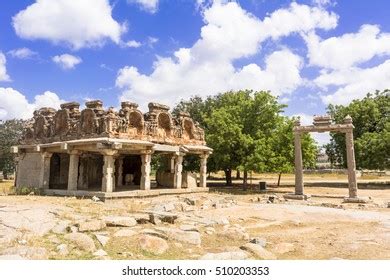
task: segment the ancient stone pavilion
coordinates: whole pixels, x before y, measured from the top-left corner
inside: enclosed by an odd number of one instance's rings
[[[207,158],[212,150],[205,145],[204,130],[185,113],[179,113],[175,119],[169,112],[169,107],[155,103],[149,103],[149,112],[143,114],[135,103],[123,102],[118,113],[112,107],[105,111],[100,100],[86,102],[86,108],[80,111],[80,104],[75,102],[62,104],[60,110],[49,108],[42,108],[36,111],[24,131],[21,144],[12,148],[17,155],[16,187],[29,187],[40,188],[46,194],[109,197],[156,195],[163,193],[197,192],[206,190],[206,168]],[[183,171],[183,158],[191,153],[200,157],[200,175]],[[151,159],[157,155],[165,164],[156,173],[156,183],[151,183]]]

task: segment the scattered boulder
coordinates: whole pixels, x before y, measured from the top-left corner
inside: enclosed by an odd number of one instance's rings
[[[79,224],[78,231],[81,232],[94,231],[98,231],[103,229],[106,227],[106,223],[104,221],[98,220],[94,220],[92,221],[80,222]]]
[[[147,235],[141,235],[138,240],[141,249],[146,251],[149,253],[156,255],[160,255],[164,253],[168,250],[169,247],[167,242],[163,239],[155,236]]]
[[[206,227],[205,229],[205,233],[209,235],[215,234],[216,230],[212,227]]]
[[[145,213],[134,213],[136,214],[132,214],[132,217],[136,220],[138,224],[145,224],[150,222],[149,214]]]
[[[244,260],[248,258],[248,254],[245,252],[241,250],[237,250],[239,251],[234,251],[218,253],[208,253],[199,258],[201,260]]]
[[[106,235],[101,233],[96,233],[95,236],[96,238],[103,247],[107,244],[110,238]]]
[[[101,201],[97,196],[93,196],[91,199],[92,201],[97,202]]]
[[[214,218],[214,222],[219,225],[226,225],[230,224],[229,220],[225,217],[221,217],[217,218]]]
[[[197,198],[188,198],[188,197],[184,199],[184,202],[188,204],[189,205],[195,206],[199,206],[201,202],[201,200]]]
[[[168,240],[168,236],[165,233],[153,230],[147,229],[145,229],[141,231],[141,233],[149,235],[156,236],[162,238],[166,240]]]
[[[156,230],[160,231],[166,234],[168,238],[168,240],[172,240],[190,244],[195,245],[200,245],[201,243],[201,237],[199,232],[191,231],[184,231],[179,229],[169,228],[156,228]]]
[[[175,214],[167,212],[158,212],[152,211],[154,212],[149,212],[149,219],[151,223],[156,224],[163,222],[174,224],[175,220],[178,218],[177,214]]]
[[[175,207],[173,203],[170,203],[163,205],[164,211],[170,212],[171,211],[175,210]]]
[[[228,239],[233,240],[241,240],[248,241],[249,239],[249,234],[243,228],[239,227],[229,227],[225,229],[220,233],[218,234]]]
[[[76,245],[79,249],[89,252],[94,252],[96,249],[93,239],[86,234],[82,233],[69,233],[64,236],[65,239],[70,241]]]
[[[138,233],[137,232],[133,230],[129,229],[122,229],[118,230],[118,231],[114,233],[114,237],[129,237],[133,236]]]
[[[259,245],[263,247],[267,246],[266,245],[266,239],[264,238],[259,237],[255,237],[251,239],[250,242],[251,243]]]
[[[241,249],[249,252],[255,256],[256,258],[264,260],[276,260],[276,256],[272,253],[263,248],[261,245],[252,243],[248,243],[240,247]]]
[[[181,224],[179,228],[184,231],[192,231],[199,232],[198,228],[197,227],[193,225],[183,224],[182,226]]]
[[[106,216],[105,218],[104,216],[105,224],[106,222],[107,226],[116,227],[132,227],[136,225],[137,225],[137,223],[136,219],[132,217],[120,216]]]
[[[290,243],[282,242],[284,243],[279,243],[275,245],[272,249],[272,251],[278,254],[284,254],[289,252],[294,251],[294,244]]]
[[[69,254],[68,246],[65,244],[61,244],[56,247],[56,248],[59,254],[64,256]]]
[[[69,223],[71,222],[65,221],[59,221],[57,225],[52,228],[52,232],[58,234],[64,234],[68,232]]]

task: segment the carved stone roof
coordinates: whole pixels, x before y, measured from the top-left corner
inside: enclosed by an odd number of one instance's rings
[[[61,110],[56,110],[52,108],[42,108],[34,112],[34,117],[28,121],[23,134],[22,144],[39,144],[80,139],[85,139],[103,137],[125,139],[131,139],[144,140],[156,143],[179,145],[205,145],[204,136],[204,130],[196,123],[191,119],[188,113],[179,113],[176,119],[170,114],[168,106],[156,103],[149,103],[149,112],[143,114],[138,108],[138,104],[127,101],[121,102],[121,108],[118,112],[112,107],[104,110],[102,101],[98,100],[93,100],[85,103],[86,108],[80,111],[80,104],[76,102],[70,102],[61,104]]]

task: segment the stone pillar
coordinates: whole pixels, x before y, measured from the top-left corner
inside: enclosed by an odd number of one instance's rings
[[[207,161],[208,155],[206,154],[204,154],[200,156],[200,176],[199,187],[204,188],[207,186]]]
[[[170,172],[173,173],[175,172],[175,156],[172,156],[170,159]]]
[[[181,154],[179,153],[176,157],[175,163],[174,184],[174,188],[177,189],[181,189],[182,187],[182,174],[183,166],[182,168],[183,158],[183,154]]]
[[[42,163],[41,166],[42,166],[41,173],[40,185],[39,187],[43,189],[47,189],[49,188],[50,174],[50,161],[52,154],[53,153],[43,152],[42,151],[41,156]]]
[[[79,172],[77,188],[79,190],[88,189],[88,186],[85,184],[84,179],[85,166],[84,165],[85,162],[82,160],[80,160],[80,155],[79,157]]]
[[[123,157],[119,157],[118,160],[118,171],[117,182],[117,186],[120,187],[122,186],[123,178]]]
[[[109,150],[104,153],[103,177],[102,180],[102,191],[105,192],[113,192],[114,190],[114,183],[115,185],[114,178],[114,173],[115,165],[114,154],[117,152]]]
[[[301,134],[297,132],[294,132],[294,141],[295,161],[295,195],[303,195],[303,168],[302,160],[301,139]]]
[[[151,186],[150,174],[151,168],[151,164],[150,166],[151,160],[151,152],[146,152],[148,153],[141,154],[142,165],[141,168],[141,176],[140,189],[143,190],[150,190]]]
[[[347,156],[348,176],[349,194],[349,198],[357,198],[357,189],[356,168],[355,160],[354,147],[353,134],[352,129],[346,132],[346,148]]]
[[[67,189],[70,190],[77,190],[79,165],[79,155],[78,151],[75,150],[70,152],[69,164],[68,179],[68,185]]]

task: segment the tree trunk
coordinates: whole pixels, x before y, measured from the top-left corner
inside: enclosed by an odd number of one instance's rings
[[[280,186],[280,182],[282,173],[280,171],[278,178],[277,186]]]
[[[236,174],[236,179],[241,179],[241,175],[240,177],[241,173],[240,175],[240,170],[237,169]]]
[[[243,175],[243,185],[245,191],[247,188],[248,175],[248,171],[246,170],[244,170]]]
[[[226,184],[227,186],[231,186],[232,184],[232,174],[231,169],[225,169],[224,172],[225,172]]]

